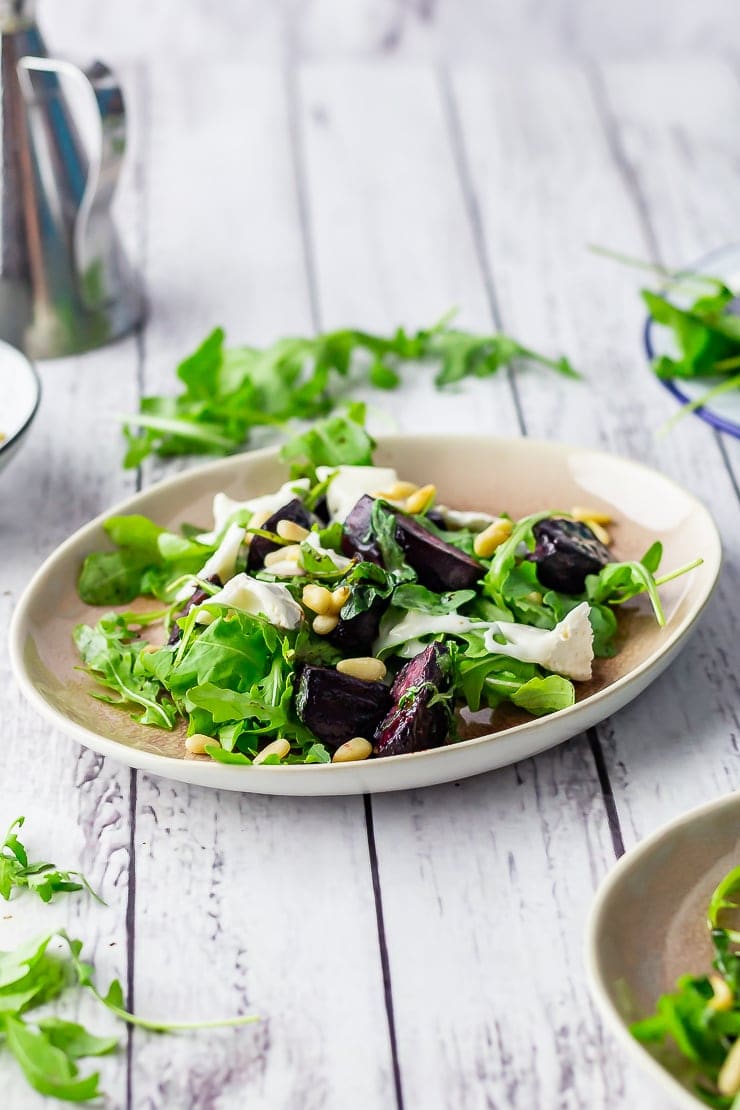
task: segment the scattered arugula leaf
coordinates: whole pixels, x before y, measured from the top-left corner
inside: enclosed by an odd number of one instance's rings
[[[15,832],[24,825],[25,819],[22,815],[13,821],[0,848],[0,897],[9,900],[14,890],[27,889],[37,894],[42,901],[50,902],[56,893],[86,890],[98,901],[103,902],[80,872],[60,870],[53,863],[41,861],[29,862],[27,851]]]
[[[284,338],[263,349],[252,347],[226,348],[224,331],[217,327],[176,370],[183,389],[177,396],[155,396],[143,398],[138,415],[123,418],[127,449],[123,465],[134,468],[152,453],[163,457],[186,454],[226,454],[247,446],[251,432],[259,426],[281,427],[293,419],[313,419],[331,412],[351,380],[365,379],[377,389],[394,389],[401,383],[400,365],[433,363],[439,367],[434,382],[439,389],[468,377],[487,377],[520,358],[570,377],[579,377],[567,358],[549,359],[502,334],[476,335],[450,327],[451,313],[433,326],[410,334],[400,327],[389,338],[354,329],[343,329],[309,338]]]
[[[30,1086],[44,1095],[72,1102],[83,1102],[102,1096],[98,1072],[80,1077],[77,1060],[100,1056],[115,1051],[118,1037],[99,1037],[88,1032],[82,1025],[51,1015],[29,1020],[29,1011],[59,998],[65,990],[77,986],[89,990],[97,1000],[123,1022],[159,1033],[243,1025],[259,1020],[252,1015],[214,1021],[174,1022],[141,1018],[125,1010],[121,985],[115,979],[103,995],[95,985],[93,966],[82,960],[82,942],[59,930],[26,942],[11,952],[0,952],[0,1051],[4,1047],[14,1056]],[[65,945],[62,951],[49,950],[52,943],[60,941]]]

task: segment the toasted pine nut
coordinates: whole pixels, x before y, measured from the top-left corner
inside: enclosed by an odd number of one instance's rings
[[[151,653],[160,650],[159,646],[155,644],[151,643],[147,643],[141,649],[142,653]]]
[[[349,598],[351,592],[348,586],[342,586],[336,588],[331,595],[333,612],[338,613]]]
[[[325,587],[315,584],[311,584],[304,587],[302,594],[302,600],[304,605],[315,613],[322,615],[328,614],[333,612],[334,607],[333,594]]]
[[[264,566],[267,567],[285,561],[297,561],[301,552],[300,545],[296,544],[283,546],[267,554],[264,559]]]
[[[583,522],[592,531],[594,535],[600,542],[606,546],[610,545],[612,541],[609,532],[599,523],[592,519]]]
[[[299,543],[305,539],[309,535],[309,531],[295,521],[284,519],[277,523],[276,531],[279,536],[284,539]]]
[[[336,614],[323,614],[315,617],[312,624],[312,628],[317,635],[329,635],[337,626],[339,618]]]
[[[594,522],[601,525],[607,525],[613,522],[610,514],[605,511],[583,506],[574,506],[571,510],[571,516],[577,521],[587,523]]]
[[[437,491],[435,485],[429,484],[418,489],[408,497],[405,507],[405,511],[413,516],[424,512],[431,507],[436,497]]]
[[[341,673],[364,681],[375,682],[382,680],[386,674],[387,668],[381,660],[373,657],[360,657],[356,658],[344,659],[337,663],[336,670]]]
[[[473,546],[475,554],[481,558],[489,558],[501,544],[511,535],[513,528],[513,522],[507,518],[501,517],[492,522],[487,528],[476,536]]]
[[[740,1093],[740,1038],[738,1038],[732,1046],[719,1073],[717,1085],[721,1094],[730,1097]]]
[[[354,737],[343,744],[335,751],[332,758],[332,762],[342,762],[357,761],[367,759],[372,753],[372,745],[368,740],[362,737]]]
[[[186,738],[185,743],[185,747],[188,753],[194,755],[204,754],[206,744],[213,744],[219,747],[219,741],[204,734],[194,733]]]
[[[538,591],[533,591],[526,595],[524,599],[531,602],[535,604],[541,604],[543,600],[543,595]]]
[[[388,490],[374,492],[373,497],[391,501],[399,501],[404,500],[413,494],[418,488],[414,483],[403,481],[397,481]]]
[[[709,979],[714,992],[714,996],[708,1003],[709,1008],[718,1012],[730,1010],[734,1002],[734,996],[730,987],[724,978],[718,974],[710,974]]]
[[[270,743],[255,756],[253,760],[253,765],[258,765],[264,762],[267,757],[272,755],[276,755],[282,760],[290,752],[290,744],[286,739],[278,738]]]

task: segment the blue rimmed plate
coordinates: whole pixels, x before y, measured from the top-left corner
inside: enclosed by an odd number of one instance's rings
[[[716,429],[740,439],[740,390],[734,390],[713,398],[709,403],[696,409],[694,414]],[[740,244],[732,244],[709,253],[691,267],[693,271],[718,277],[727,283],[732,290],[740,292]],[[683,405],[695,402],[714,386],[721,383],[721,378],[703,378],[695,380],[675,379],[666,380],[660,379],[662,385]],[[650,315],[646,322],[644,336],[645,348],[650,361],[662,355],[675,356],[676,350],[671,333],[665,328],[657,325]]]

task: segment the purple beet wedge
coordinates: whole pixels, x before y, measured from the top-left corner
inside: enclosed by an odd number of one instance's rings
[[[353,737],[361,736],[371,740],[379,723],[387,712],[391,701],[390,689],[381,682],[367,682],[341,673],[332,668],[307,665],[301,671],[295,695],[295,709],[300,720],[327,746],[335,748]]]
[[[278,510],[264,522],[262,526],[263,530],[275,533],[279,521],[292,521],[309,530],[316,519],[309,512],[301,500],[296,497]],[[250,544],[247,565],[248,573],[253,573],[263,567],[265,556],[282,546],[262,536],[254,535]]]
[[[444,673],[443,660],[447,652],[443,645],[434,642],[401,669],[391,689],[394,705],[378,727],[374,736],[374,753],[378,756],[405,754],[440,746],[445,742],[449,729],[448,713],[443,703],[430,704],[434,696],[445,689],[448,683]]]

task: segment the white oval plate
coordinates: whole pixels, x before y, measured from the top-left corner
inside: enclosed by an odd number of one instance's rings
[[[0,396],[3,400],[0,404],[0,471],[7,464],[15,453],[37,410],[40,397],[40,382],[31,362],[19,351],[6,342],[0,341]]]
[[[440,502],[463,509],[508,510],[515,518],[545,508],[565,510],[583,504],[607,510],[614,516],[614,558],[639,558],[656,538],[665,544],[663,568],[672,569],[702,556],[703,566],[662,589],[668,625],[660,630],[643,604],[624,617],[630,633],[616,659],[597,661],[593,681],[579,685],[576,705],[538,720],[499,715],[497,732],[484,728],[485,735],[430,751],[347,764],[238,767],[184,755],[182,736],[135,724],[128,715],[91,698],[92,680],[75,669],[78,660],[70,636],[77,622],[96,622],[102,611],[83,605],[74,588],[80,565],[89,551],[111,548],[101,524],[113,513],[142,513],[169,528],[186,521],[209,526],[212,495],[220,489],[236,499],[271,491],[288,478],[275,449],[257,451],[202,466],[163,482],[123,502],[79,530],[48,559],[30,583],[16,609],[9,633],[12,668],[25,695],[47,719],[84,745],[136,768],[182,781],[225,789],[280,794],[317,795],[388,791],[450,781],[514,763],[553,746],[595,724],[633,699],[664,669],[680,649],[713,590],[721,563],[721,543],[710,514],[695,498],[657,472],[623,458],[561,444],[520,439],[426,436],[382,438],[375,457],[380,465],[393,465],[405,479],[437,485]]]
[[[707,1104],[691,1091],[689,1074],[680,1079],[681,1063],[678,1053],[660,1062],[660,1052],[652,1053],[629,1033],[629,1024],[652,1013],[659,995],[672,989],[680,974],[704,974],[710,970],[711,949],[705,917],[711,891],[732,867],[740,865],[740,794],[736,793],[692,810],[657,831],[624,856],[601,884],[593,905],[588,928],[586,957],[591,989],[607,1023],[634,1060],[657,1080],[671,1095],[677,1106],[692,1110]],[[675,1074],[667,1069],[670,1062],[676,1066]]]

